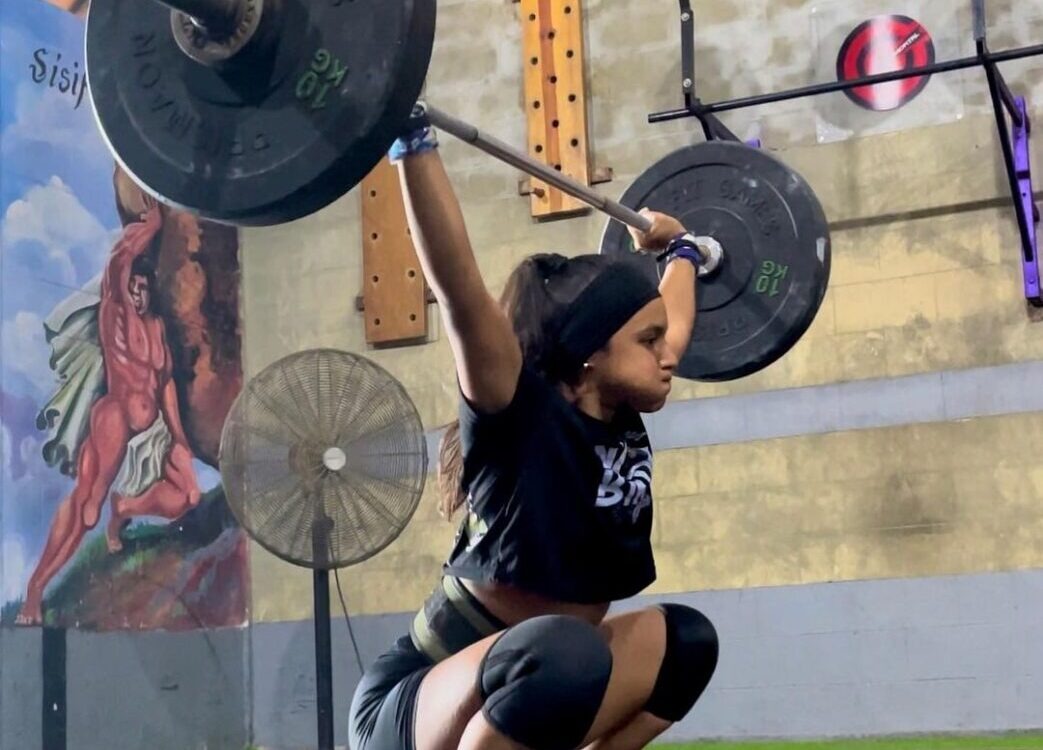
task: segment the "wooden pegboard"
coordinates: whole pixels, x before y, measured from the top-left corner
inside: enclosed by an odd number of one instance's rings
[[[363,257],[363,277],[362,308],[364,312],[367,343],[387,346],[423,341],[427,334],[427,288],[409,231],[396,168],[385,157],[360,184],[362,207]]]
[[[584,49],[581,0],[520,0],[519,9],[522,26],[525,102],[528,125],[528,151],[534,157],[585,185],[591,185],[584,68]],[[585,204],[533,178],[530,184],[532,215],[539,219],[585,212],[590,210]]]

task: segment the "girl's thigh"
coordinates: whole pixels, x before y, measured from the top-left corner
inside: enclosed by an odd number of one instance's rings
[[[652,693],[662,660],[666,642],[665,622],[662,611],[655,607],[606,618],[598,628],[612,652],[612,670],[602,702],[584,745],[626,723],[640,712]],[[455,750],[469,721],[482,707],[482,698],[478,690],[479,674],[485,655],[501,635],[497,633],[479,641],[433,667],[423,679],[418,693],[415,720],[416,750]]]

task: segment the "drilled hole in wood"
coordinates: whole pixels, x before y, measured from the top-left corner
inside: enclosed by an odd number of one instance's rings
[[[553,40],[556,36],[556,31],[552,30],[548,32],[548,39],[549,39]]]
[[[409,269],[407,273],[408,277],[411,278],[415,278],[416,276],[416,271],[413,269]]]
[[[571,6],[565,6],[564,11],[565,15],[571,14],[572,10]]]
[[[536,14],[535,13],[531,13],[529,16],[529,20],[531,21],[535,21],[537,18]]]
[[[372,241],[373,240],[377,240],[378,238],[378,233],[375,232],[371,234]]]
[[[371,190],[370,192],[370,196],[372,197],[376,197],[377,195],[377,191],[375,190]]]
[[[533,66],[538,65],[539,62],[538,57],[532,57],[530,61]]]
[[[378,318],[377,317],[374,321],[374,325],[377,326],[378,326],[381,324],[381,320]]]
[[[416,321],[417,317],[416,314],[410,314],[409,318],[411,322],[412,321]]]
[[[558,79],[559,78],[555,75],[551,75],[553,76],[550,76],[550,83],[555,84],[557,83]]]
[[[574,57],[574,51],[570,49],[571,50],[567,50],[566,55],[566,57],[570,59]]]
[[[535,149],[536,153],[542,153],[544,149],[543,150],[543,146],[539,144],[535,146]]]
[[[555,170],[560,171],[562,170],[562,165],[560,164],[556,164],[554,167]]]
[[[379,281],[379,277],[378,275],[374,275],[372,278],[373,283],[378,283]]]
[[[571,141],[571,145],[574,147],[578,147],[580,142],[579,143],[579,139],[575,138],[574,137]]]
[[[553,128],[558,128],[559,126],[559,121],[557,120],[552,120],[552,124],[551,122]]]
[[[574,102],[578,99],[577,98],[576,94],[570,94],[568,97],[568,101],[570,102]]]
[[[541,102],[537,100],[533,102],[533,108],[538,110],[541,106]]]

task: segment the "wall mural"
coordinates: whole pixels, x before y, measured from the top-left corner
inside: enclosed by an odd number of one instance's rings
[[[0,7],[0,284],[3,288],[0,351],[2,442],[2,623],[96,629],[184,629],[243,625],[247,620],[248,574],[246,537],[228,511],[216,468],[221,426],[242,383],[238,310],[238,236],[236,230],[157,205],[116,167],[96,128],[85,86],[82,19],[54,5],[25,0]]]

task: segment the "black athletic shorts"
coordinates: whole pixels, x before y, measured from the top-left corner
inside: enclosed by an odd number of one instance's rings
[[[431,659],[416,649],[409,635],[404,635],[365,672],[354,694],[349,715],[349,750],[415,750],[414,731],[416,702],[421,682],[434,664]]]

